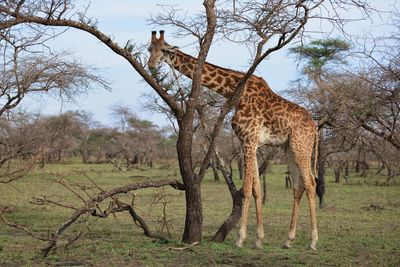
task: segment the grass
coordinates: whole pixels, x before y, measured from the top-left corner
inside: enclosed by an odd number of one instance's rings
[[[152,201],[156,194],[166,193],[167,205],[167,219],[172,241],[167,243],[145,237],[140,229],[134,225],[128,215],[120,214],[104,219],[90,219],[88,224],[81,221],[67,231],[58,249],[45,259],[41,257],[40,251],[47,243],[33,239],[17,229],[0,224],[0,266],[15,266],[48,265],[69,266],[73,265],[112,266],[294,266],[304,265],[311,266],[400,266],[400,185],[378,186],[364,184],[364,179],[353,174],[349,179],[355,185],[333,184],[333,175],[328,172],[326,190],[326,206],[318,211],[319,240],[317,253],[313,253],[307,248],[309,243],[309,221],[306,197],[303,197],[296,240],[293,249],[285,250],[280,247],[286,239],[292,204],[292,191],[284,188],[285,166],[274,166],[267,177],[267,203],[264,209],[266,236],[263,250],[256,250],[251,247],[255,237],[255,224],[254,204],[251,207],[248,239],[243,249],[237,248],[234,243],[239,234],[237,229],[231,233],[223,244],[208,241],[231,211],[231,200],[226,186],[223,181],[215,183],[209,175],[202,184],[204,222],[203,233],[204,238],[201,244],[189,247],[179,242],[184,226],[184,194],[171,188],[159,189],[144,189],[136,192],[135,203],[137,211],[155,232],[161,230],[162,204],[151,206]],[[34,171],[24,178],[7,185],[0,185],[0,207],[9,206],[12,212],[6,214],[8,219],[28,227],[38,235],[45,236],[68,218],[73,211],[49,205],[43,206],[29,204],[33,197],[45,195],[49,198],[78,206],[83,204],[74,195],[56,182],[60,175],[64,175],[74,182],[91,184],[73,170],[84,170],[100,186],[106,189],[150,179],[151,180],[173,176],[175,170],[163,167],[151,169],[137,169],[127,172],[116,172],[111,165],[84,165],[77,163],[70,164],[48,165],[44,169]],[[82,229],[83,233],[80,239],[68,247],[64,247],[68,240]],[[372,175],[366,179],[367,184],[372,184],[385,178]],[[124,199],[129,202],[133,196],[129,194]],[[242,181],[236,181],[238,187]]]

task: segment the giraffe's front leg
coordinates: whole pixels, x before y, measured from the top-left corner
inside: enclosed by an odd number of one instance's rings
[[[239,234],[240,236],[236,243],[237,247],[242,247],[247,235],[248,213],[250,204],[250,200],[252,193],[253,186],[253,182],[255,178],[257,164],[256,160],[256,146],[249,144],[244,144],[243,147],[244,151],[245,171],[244,179],[243,184],[243,194],[244,192],[242,211],[240,231]]]
[[[244,178],[243,191],[244,195],[243,197],[242,204],[241,225],[240,224],[239,238],[236,243],[237,247],[242,247],[247,235],[248,214],[249,207],[250,203],[251,192],[252,186],[251,188],[251,182],[250,185],[247,185],[246,177]]]

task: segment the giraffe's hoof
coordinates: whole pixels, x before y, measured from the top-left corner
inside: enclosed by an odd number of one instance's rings
[[[260,240],[256,240],[256,241],[253,246],[254,249],[263,249],[262,241]]]
[[[314,252],[317,252],[316,245],[315,244],[311,244],[309,248]]]
[[[243,240],[242,239],[238,239],[236,242],[236,246],[240,248],[244,247],[243,246]]]
[[[290,249],[292,246],[290,241],[289,240],[287,241],[286,242],[282,247],[284,249]]]

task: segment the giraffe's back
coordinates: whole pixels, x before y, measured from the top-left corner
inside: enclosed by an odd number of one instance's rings
[[[286,143],[293,131],[314,131],[316,126],[312,119],[311,114],[305,109],[287,100],[273,92],[265,81],[260,77],[252,76],[247,83],[246,87],[238,104],[235,115],[232,121],[232,126],[240,139],[249,138],[257,133],[259,145],[281,145]]]

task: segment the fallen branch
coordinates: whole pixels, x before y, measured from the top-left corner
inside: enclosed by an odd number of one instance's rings
[[[144,230],[146,236],[164,239],[166,238],[151,232],[142,218],[138,215],[137,215],[132,206],[118,201],[114,197],[119,194],[126,193],[139,189],[154,187],[159,187],[169,185],[178,190],[184,190],[184,185],[176,180],[174,179],[166,179],[162,180],[149,182],[144,182],[122,186],[107,191],[103,191],[98,195],[85,202],[85,205],[75,211],[69,219],[65,222],[52,234],[47,246],[42,251],[45,258],[56,245],[59,238],[64,231],[75,222],[84,214],[90,214],[90,215],[104,218],[108,216],[108,214],[127,210],[135,221],[139,223],[140,227]],[[116,208],[112,207],[104,212],[97,213],[98,204],[111,197],[118,205]]]
[[[21,225],[17,224],[13,222],[8,221],[4,216],[1,210],[0,211],[0,218],[3,223],[10,227],[12,227],[23,231],[29,235],[30,236],[36,239],[43,241],[49,241],[49,238],[44,238],[37,235],[32,232],[32,231],[25,227]]]
[[[149,228],[143,219],[137,214],[132,205],[127,204],[122,202],[118,200],[116,200],[117,208],[112,205],[106,210],[99,213],[97,213],[97,210],[93,210],[91,214],[89,215],[95,216],[101,218],[107,218],[110,214],[114,214],[118,212],[121,212],[128,211],[136,225],[143,229],[145,235],[151,238],[154,238],[159,239],[164,241],[168,241],[168,239],[162,235],[151,232]]]

